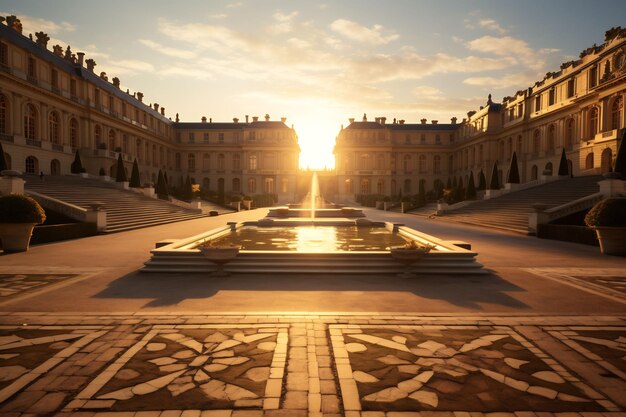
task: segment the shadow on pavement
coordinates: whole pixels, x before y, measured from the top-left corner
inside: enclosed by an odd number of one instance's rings
[[[153,299],[144,306],[148,308],[171,306],[187,301],[214,303],[218,295],[229,294],[242,309],[234,311],[264,311],[268,305],[281,308],[281,302],[285,300],[285,308],[293,307],[295,297],[299,311],[319,311],[320,306],[327,306],[335,311],[354,311],[348,306],[362,305],[362,311],[411,311],[420,310],[420,301],[431,306],[440,301],[448,305],[477,310],[483,310],[482,304],[505,307],[509,309],[532,309],[527,305],[506,293],[527,291],[493,274],[470,276],[420,276],[410,279],[400,278],[393,275],[381,276],[329,275],[269,275],[233,274],[227,277],[211,277],[207,274],[184,274],[180,273],[164,274],[135,272],[112,281],[106,289],[94,296],[100,299]]]

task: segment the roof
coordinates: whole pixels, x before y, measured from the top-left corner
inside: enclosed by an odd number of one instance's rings
[[[260,129],[264,128],[279,129],[290,129],[283,122],[277,121],[259,121],[250,123],[240,122],[236,123],[232,122],[179,122],[173,123],[172,127],[179,129],[217,130],[242,129],[246,128],[251,129]]]
[[[431,131],[453,131],[459,128],[461,124],[408,124],[392,124],[387,126],[393,130],[401,130],[403,131],[408,130]]]
[[[380,123],[374,122],[352,122],[352,123],[348,125],[345,129],[384,129],[384,127],[389,125],[381,125]]]

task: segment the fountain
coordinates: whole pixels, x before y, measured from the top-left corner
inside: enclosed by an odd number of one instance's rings
[[[462,246],[467,244],[442,240],[399,224],[367,220],[361,210],[327,204],[321,195],[317,173],[313,174],[310,191],[304,204],[271,208],[266,218],[255,221],[236,222],[184,239],[159,242],[143,268],[142,272],[188,272],[202,273],[224,271],[233,273],[352,274],[400,274],[405,277],[412,277],[416,274],[481,274],[486,272],[475,259],[476,253]],[[237,255],[224,266],[219,266],[202,255],[201,249],[208,246],[217,248],[240,247]],[[419,260],[399,257],[397,253],[416,248],[430,248]]]

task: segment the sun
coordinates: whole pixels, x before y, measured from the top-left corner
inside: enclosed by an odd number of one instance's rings
[[[300,161],[299,166],[304,169],[314,169],[318,170],[327,169],[333,169],[335,165],[333,150],[335,139],[340,129],[340,125],[331,120],[320,117],[306,117],[299,121],[295,127],[298,135],[298,140],[301,148]]]

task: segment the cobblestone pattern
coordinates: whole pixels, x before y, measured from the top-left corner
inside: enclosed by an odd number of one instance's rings
[[[623,351],[626,334],[626,317],[562,317],[510,316],[506,317],[443,315],[434,316],[365,314],[359,315],[253,315],[237,314],[217,316],[173,314],[87,313],[79,315],[62,314],[0,313],[0,416],[58,415],[65,417],[335,417],[625,417]],[[476,396],[465,402],[460,398],[464,395]],[[476,401],[481,392],[486,401]],[[28,360],[19,363],[20,354]]]

